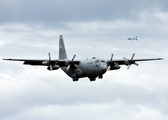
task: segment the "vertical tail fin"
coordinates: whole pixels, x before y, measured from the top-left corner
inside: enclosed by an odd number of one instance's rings
[[[59,40],[59,59],[67,59],[67,56],[65,47],[63,39],[63,37],[64,36],[60,35]]]

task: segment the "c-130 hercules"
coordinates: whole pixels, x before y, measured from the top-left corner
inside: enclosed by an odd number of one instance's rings
[[[48,53],[49,59],[40,60],[24,59],[2,59],[5,60],[17,61],[21,61],[25,62],[22,64],[27,65],[35,65],[44,66],[48,66],[47,69],[50,70],[56,70],[60,68],[70,77],[71,77],[73,81],[78,81],[79,78],[87,77],[91,80],[89,81],[95,81],[97,77],[98,78],[101,79],[103,78],[103,74],[110,70],[116,70],[120,69],[120,65],[124,65],[128,66],[127,69],[129,69],[130,65],[132,65],[133,64],[138,66],[139,65],[135,62],[138,61],[144,61],[159,60],[163,60],[163,58],[145,59],[133,59],[135,54],[133,52],[133,54],[130,60],[124,57],[124,59],[120,60],[113,60],[113,54],[111,55],[111,59],[109,60],[102,59],[98,59],[94,57],[92,59],[80,60],[74,60],[76,55],[73,56],[72,60],[68,60],[64,43],[62,34],[61,36],[60,34],[59,41],[59,59],[53,60],[51,60],[50,53]]]

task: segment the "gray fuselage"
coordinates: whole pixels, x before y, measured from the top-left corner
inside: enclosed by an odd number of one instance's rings
[[[61,69],[69,76],[72,78],[80,78],[84,77],[95,78],[99,76],[101,76],[106,72],[107,68],[107,62],[103,60],[94,58],[91,59],[81,60],[79,64],[78,63],[77,68],[73,69],[75,68],[71,68],[68,70],[67,71],[66,67],[62,67]]]

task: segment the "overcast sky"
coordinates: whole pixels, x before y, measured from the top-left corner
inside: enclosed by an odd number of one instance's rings
[[[0,114],[0,120],[56,120],[72,120],[76,119],[83,120],[144,120],[168,120],[168,61],[167,63],[168,56],[168,4],[167,0],[102,0],[73,0],[69,1],[65,0],[1,0],[0,9],[0,59],[7,58],[47,59],[50,51],[52,59],[58,59],[58,43],[59,35],[63,35],[69,60],[76,54],[76,60],[90,58],[94,56],[100,58],[110,59],[111,54],[114,53],[114,59],[123,59],[123,57],[131,58],[132,54],[135,53],[135,59],[142,58],[154,58],[163,57],[164,61],[139,62],[139,66],[132,65],[128,71],[126,66],[122,66],[120,70],[107,72],[102,80],[98,79],[94,82],[90,82],[88,78],[81,78],[78,82],[74,82],[62,70],[49,71],[44,67],[25,66],[20,62],[0,61]],[[138,41],[128,41],[127,37],[138,36]]]

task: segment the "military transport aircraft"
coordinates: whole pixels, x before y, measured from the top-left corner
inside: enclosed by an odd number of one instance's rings
[[[137,36],[130,38],[127,39],[132,41],[136,40],[137,42],[137,39],[138,41]]]
[[[79,78],[87,77],[91,80],[89,81],[95,81],[97,77],[100,79],[102,79],[105,72],[111,70],[116,70],[120,69],[120,65],[125,65],[129,67],[127,68],[128,70],[130,66],[131,65],[133,64],[138,66],[139,65],[135,62],[142,61],[161,60],[164,58],[145,59],[133,59],[135,54],[132,55],[131,59],[128,59],[124,57],[123,60],[113,60],[113,54],[111,55],[111,59],[108,60],[104,59],[98,59],[94,57],[92,59],[88,59],[79,61],[80,60],[74,60],[76,55],[75,54],[71,60],[68,60],[64,43],[62,34],[61,36],[60,34],[59,41],[59,59],[53,60],[51,60],[50,52],[49,54],[48,52],[49,59],[38,60],[28,59],[2,59],[4,60],[19,61],[23,61],[23,64],[28,65],[35,65],[48,66],[47,69],[50,70],[56,70],[60,68],[70,77],[71,77],[73,81],[78,81]]]

